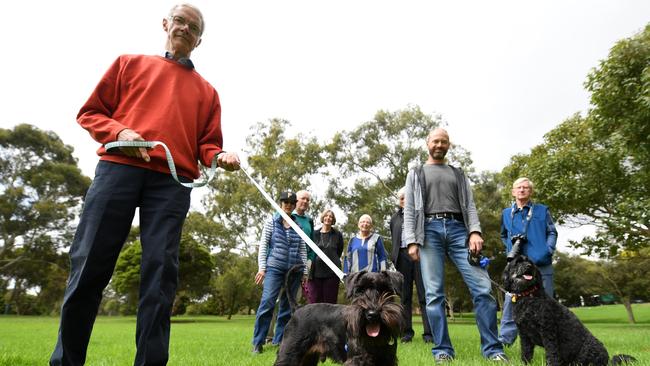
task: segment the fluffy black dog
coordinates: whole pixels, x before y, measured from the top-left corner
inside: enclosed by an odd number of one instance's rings
[[[535,265],[526,256],[517,256],[507,264],[503,274],[504,288],[513,295],[513,307],[514,319],[520,334],[521,344],[521,358],[524,363],[529,363],[532,359],[535,345],[543,347],[546,352],[546,364],[550,366],[561,365],[585,365],[602,366],[607,365],[610,361],[607,350],[601,342],[591,334],[571,311],[544,293],[541,274]],[[617,355],[611,360],[612,364],[624,364],[634,361],[633,357],[625,355]]]
[[[276,366],[314,366],[328,357],[335,362],[350,366],[386,366],[397,365],[397,340],[403,328],[402,306],[394,300],[401,292],[403,277],[399,272],[385,271],[376,273],[362,271],[345,277],[346,295],[350,305],[320,303],[303,306],[295,311],[285,330],[275,363]],[[293,307],[296,300],[290,298]]]

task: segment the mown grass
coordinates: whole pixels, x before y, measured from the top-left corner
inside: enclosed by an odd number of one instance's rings
[[[220,317],[178,317],[173,319],[169,365],[196,366],[212,365],[219,366],[272,365],[277,347],[267,347],[262,355],[252,355],[250,343],[254,320],[253,316],[237,316],[230,320]],[[587,326],[607,347],[610,353],[625,353],[633,355],[640,361],[637,365],[650,365],[650,304],[637,304],[634,308],[637,325],[627,324],[627,316],[623,307],[618,305],[573,309]],[[58,328],[58,319],[51,317],[28,317],[0,316],[0,366],[46,365],[55,342]],[[132,365],[134,352],[135,317],[98,317],[88,352],[87,366]],[[479,335],[472,316],[466,314],[461,318],[449,322],[451,338],[456,350],[457,364],[470,365],[491,365],[480,356]],[[415,316],[416,337],[412,343],[398,346],[398,355],[401,365],[429,365],[433,363],[429,345],[424,343],[420,337],[422,327]],[[505,350],[515,364],[519,364],[519,344]],[[543,349],[537,349],[533,365],[543,365]],[[322,365],[334,365],[328,361]]]

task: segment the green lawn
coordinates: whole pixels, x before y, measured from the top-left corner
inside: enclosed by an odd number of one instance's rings
[[[238,316],[229,321],[222,317],[179,317],[173,319],[171,348],[169,365],[222,365],[233,366],[256,365],[273,365],[276,348],[267,346],[263,354],[255,356],[250,353],[254,318],[249,316]],[[634,305],[637,324],[629,326],[624,308],[618,305],[574,309],[587,326],[606,346],[611,353],[625,353],[633,355],[640,361],[637,365],[650,365],[650,304]],[[58,319],[49,317],[28,317],[0,316],[0,366],[46,365],[56,339]],[[134,317],[99,317],[96,323],[88,352],[87,366],[108,365],[132,365],[135,350],[134,343],[135,321]],[[458,364],[469,365],[491,365],[481,358],[478,332],[471,316],[465,316],[449,322],[452,341],[456,349]],[[425,344],[417,336],[412,343],[398,346],[398,354],[401,365],[432,365],[430,345]],[[519,348],[517,344],[505,352],[518,364]],[[543,350],[537,349],[534,365],[543,365]],[[415,317],[416,334],[421,335],[421,325]],[[333,365],[329,362],[322,365]]]

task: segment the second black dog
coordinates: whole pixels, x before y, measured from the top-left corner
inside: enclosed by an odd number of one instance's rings
[[[351,304],[345,305],[320,303],[303,306],[295,311],[285,330],[275,363],[276,366],[315,366],[320,361],[328,357],[335,362],[351,366],[388,366],[397,365],[397,340],[403,326],[402,306],[394,299],[401,292],[403,277],[399,272],[386,271],[375,273],[363,271],[349,275],[345,278],[346,296]],[[296,299],[291,299],[294,306]]]
[[[582,365],[605,366],[610,362],[607,350],[601,342],[592,334],[586,328],[571,311],[544,293],[541,274],[535,265],[526,256],[517,256],[507,264],[503,276],[505,290],[513,294],[513,307],[514,319],[520,334],[521,344],[521,358],[524,363],[529,363],[533,356],[535,345],[543,347],[546,352],[546,362],[547,366],[566,365]],[[617,355],[610,361],[614,364],[623,364],[636,360],[632,357],[625,355]]]

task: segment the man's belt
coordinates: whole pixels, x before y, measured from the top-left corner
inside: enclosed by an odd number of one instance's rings
[[[443,219],[454,219],[460,221],[464,221],[462,214],[458,213],[446,212],[441,212],[439,213],[426,214],[425,216],[426,218]]]

